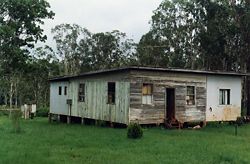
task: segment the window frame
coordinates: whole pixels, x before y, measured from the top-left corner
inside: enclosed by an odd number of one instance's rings
[[[223,105],[221,106],[227,105],[231,105],[231,89],[219,89],[219,105]],[[221,98],[221,94],[222,92],[222,96]]]
[[[79,83],[78,88],[78,102],[85,102],[85,98],[86,94],[85,91],[86,93],[86,87],[85,83]],[[81,92],[80,87],[82,90]],[[84,87],[81,87],[82,85]]]
[[[142,98],[141,103],[144,105],[153,105],[153,83],[142,83],[142,87],[141,88],[142,90],[141,95],[142,93]],[[150,88],[150,94],[148,89],[148,87],[146,92],[148,93],[144,93],[144,86],[150,86],[151,90]],[[149,98],[149,95],[151,100],[149,102],[147,98]],[[146,102],[144,102],[144,97],[146,100]]]
[[[116,82],[107,82],[107,104],[115,105],[116,103]],[[111,88],[111,85],[115,85],[113,86]]]
[[[196,86],[191,85],[187,85],[189,86],[186,86],[186,105],[189,106],[195,106],[196,104]],[[192,88],[191,87],[193,88],[193,94],[189,94],[188,92],[188,88]],[[187,102],[190,101],[190,96],[194,97],[193,98],[193,102],[194,103],[190,104]],[[187,98],[189,95],[189,99]]]

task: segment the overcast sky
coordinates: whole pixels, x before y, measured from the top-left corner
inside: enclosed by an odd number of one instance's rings
[[[51,46],[52,42],[51,29],[55,26],[62,23],[78,24],[86,28],[93,33],[100,32],[105,32],[114,30],[118,30],[127,34],[128,38],[132,39],[136,42],[140,41],[140,37],[148,31],[150,27],[149,22],[153,13],[152,11],[156,9],[159,5],[162,0],[47,0],[51,6],[51,10],[55,12],[55,18],[52,20],[46,20],[44,27],[45,33],[48,37],[47,43]]]

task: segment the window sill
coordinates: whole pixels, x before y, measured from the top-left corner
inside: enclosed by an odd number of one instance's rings
[[[231,106],[233,104],[220,104],[217,106]]]

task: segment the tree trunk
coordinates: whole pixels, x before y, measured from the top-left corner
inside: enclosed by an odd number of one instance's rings
[[[247,115],[250,115],[249,100],[249,92],[250,86],[249,86],[250,84],[248,76],[244,76],[243,79],[242,96],[242,109],[247,110]],[[250,55],[249,51],[250,47],[248,43],[245,43],[246,45],[242,47],[241,52],[240,61],[240,65],[241,73],[246,73],[250,70],[249,69],[248,63],[250,58],[249,55]]]
[[[13,96],[13,81],[11,79],[10,90],[10,97],[9,101],[10,105],[10,108],[12,108],[12,104]]]
[[[8,103],[8,97],[6,92],[4,95],[5,106],[6,105],[7,107]]]
[[[17,85],[17,80],[15,83],[15,106],[17,109],[18,105],[18,98]]]

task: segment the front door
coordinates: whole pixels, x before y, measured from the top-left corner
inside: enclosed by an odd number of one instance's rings
[[[166,88],[166,118],[167,120],[171,120],[175,119],[175,89],[173,88]]]

